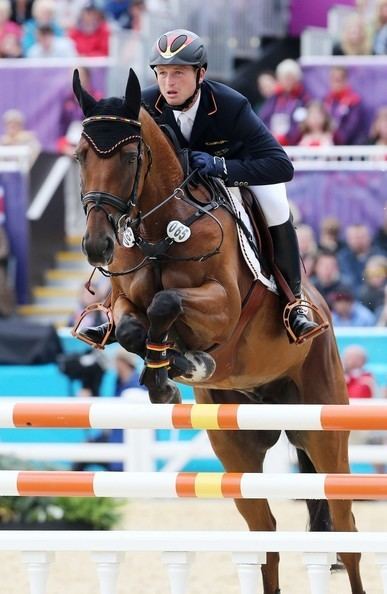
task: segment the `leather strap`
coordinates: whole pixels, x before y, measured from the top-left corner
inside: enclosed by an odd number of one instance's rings
[[[230,339],[226,342],[220,345],[213,347],[208,351],[214,359],[216,363],[216,370],[211,379],[218,381],[230,375],[232,372],[238,342],[248,323],[252,318],[260,306],[266,292],[264,285],[256,280],[252,285],[247,296],[242,306],[241,314],[236,328]]]

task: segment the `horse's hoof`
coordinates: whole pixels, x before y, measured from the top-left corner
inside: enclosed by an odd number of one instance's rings
[[[216,367],[215,361],[211,355],[202,351],[189,351],[184,354],[190,365],[190,369],[185,374],[180,377],[185,380],[194,383],[201,382],[211,378],[215,371]]]
[[[148,388],[150,401],[153,403],[172,404],[177,404],[181,403],[181,397],[180,392],[175,382],[169,381],[160,389]]]

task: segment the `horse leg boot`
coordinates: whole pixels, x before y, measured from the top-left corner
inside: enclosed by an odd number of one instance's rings
[[[147,314],[149,322],[149,327],[146,344],[146,350],[145,365],[140,380],[148,389],[150,399],[152,403],[175,403],[181,401],[179,391],[175,383],[168,379],[168,370],[171,364],[169,352],[173,345],[172,343],[168,342],[168,334],[175,320],[183,313],[182,300],[176,291],[170,290],[157,292],[147,310]]]
[[[290,219],[282,224],[268,227],[272,238],[274,251],[274,262],[285,279],[294,295],[297,299],[301,299],[301,272],[299,248],[296,232]],[[319,324],[309,319],[303,307],[299,306],[293,308],[290,314],[289,321],[290,327],[297,340],[312,333],[314,334],[319,328]]]

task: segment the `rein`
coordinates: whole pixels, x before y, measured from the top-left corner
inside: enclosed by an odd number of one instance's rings
[[[193,170],[171,194],[156,206],[143,214],[139,211],[135,219],[129,219],[132,208],[137,207],[138,199],[138,187],[142,168],[143,156],[143,149],[145,145],[148,156],[148,165],[144,180],[146,178],[152,165],[152,153],[150,148],[144,141],[141,135],[131,133],[107,151],[102,151],[88,134],[83,131],[83,135],[99,155],[105,158],[109,156],[122,145],[132,141],[137,141],[137,164],[135,177],[130,195],[127,202],[115,195],[108,192],[91,191],[81,195],[81,201],[87,218],[94,209],[103,211],[114,232],[118,244],[122,245],[119,234],[122,230],[122,221],[124,221],[123,235],[127,234],[129,238],[123,245],[129,248],[136,246],[142,251],[144,257],[139,264],[127,270],[119,272],[112,272],[102,267],[97,268],[105,277],[114,277],[127,275],[136,272],[149,263],[153,264],[170,261],[197,261],[202,262],[219,253],[224,240],[224,232],[221,223],[210,211],[214,210],[221,205],[221,201],[214,198],[208,203],[201,203],[189,193],[188,197],[184,191],[198,170]],[[148,242],[136,231],[143,221],[163,207],[173,198],[182,200],[196,210],[193,215],[182,221],[171,221],[170,224],[177,223],[186,234],[188,240],[190,233],[189,228],[195,221],[205,215],[210,216],[216,223],[220,229],[221,237],[217,246],[209,252],[195,256],[172,256],[166,253],[171,246],[181,242],[169,234],[161,240],[155,243]],[[83,125],[101,121],[116,122],[141,128],[141,122],[117,116],[101,116],[88,117],[83,121]],[[120,216],[118,220],[104,208],[104,205],[110,206],[119,212]]]

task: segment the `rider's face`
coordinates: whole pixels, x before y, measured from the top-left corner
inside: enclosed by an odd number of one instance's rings
[[[161,65],[156,68],[157,79],[160,91],[163,96],[169,105],[179,105],[183,103],[195,92],[197,71],[194,67],[187,65]],[[202,82],[205,72],[203,67],[200,72],[200,77],[199,82]]]

